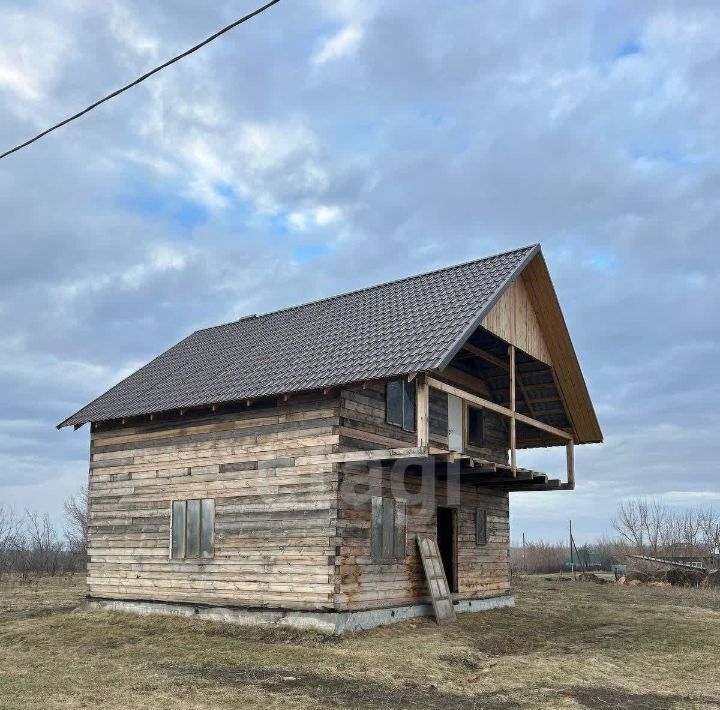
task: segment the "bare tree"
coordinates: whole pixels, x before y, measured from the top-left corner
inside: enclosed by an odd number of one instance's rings
[[[703,508],[698,511],[698,518],[699,536],[702,545],[705,549],[705,553],[709,555],[716,555],[720,554],[720,511],[717,511],[712,508]]]
[[[64,502],[65,534],[69,552],[74,562],[74,569],[84,569],[87,551],[88,509],[88,487],[82,487],[77,497],[72,496]]]
[[[655,499],[640,498],[622,502],[611,524],[627,548],[626,553],[659,557],[671,555],[694,557],[716,554],[720,545],[720,514],[710,507],[694,507],[676,511]]]
[[[634,554],[656,556],[671,538],[672,524],[672,516],[667,506],[657,499],[638,498],[620,502],[616,516],[612,519],[612,527],[620,536],[621,540],[629,546]]]
[[[60,540],[48,514],[41,515],[36,511],[26,510],[25,517],[27,560],[26,570],[54,576],[60,569],[63,546]]]
[[[563,569],[564,561],[569,557],[569,553],[566,542],[554,542],[540,541],[527,541],[525,545],[524,556],[522,547],[516,546],[511,548],[511,565],[514,573],[524,572],[532,574],[557,572]]]
[[[3,574],[12,571],[15,553],[20,541],[22,526],[22,520],[16,513],[14,508],[0,504],[0,579]]]

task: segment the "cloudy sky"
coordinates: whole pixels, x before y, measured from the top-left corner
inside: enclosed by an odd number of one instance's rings
[[[88,431],[56,430],[53,426],[126,374],[197,328],[541,241],[606,437],[606,444],[577,450],[577,492],[513,495],[513,534],[560,538],[571,515],[582,539],[604,532],[619,498],[652,493],[675,505],[720,502],[719,478],[720,234],[720,7],[714,2],[679,1],[471,0],[285,0],[262,16],[50,137],[0,162],[0,502],[48,510],[59,519],[63,501],[86,480]],[[198,3],[194,0],[0,0],[0,152],[91,102],[254,8],[249,0]],[[519,461],[559,473],[563,454],[553,450]]]

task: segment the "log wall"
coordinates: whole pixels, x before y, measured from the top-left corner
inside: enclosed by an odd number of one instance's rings
[[[460,485],[460,500],[448,500],[446,484],[431,474],[423,487],[420,475],[409,475],[359,463],[340,464],[338,516],[339,553],[336,604],[339,609],[348,610],[396,606],[427,601],[424,575],[415,540],[417,534],[437,535],[437,505],[457,507],[458,525],[458,599],[495,596],[507,593],[509,586],[509,504],[507,493],[478,488],[474,485]],[[370,383],[342,389],[340,393],[340,445],[342,451],[414,445],[418,435],[386,423],[384,383]],[[406,559],[401,561],[377,563],[371,559],[371,497],[376,494],[397,497],[390,488],[394,475],[396,483],[399,475],[413,502],[407,506],[408,521]],[[501,416],[486,411],[485,428],[487,447],[470,449],[473,454],[503,463],[507,462],[507,431]],[[447,394],[430,389],[430,443],[434,446],[447,446]],[[478,506],[488,511],[489,540],[485,546],[475,546],[475,510]],[[481,382],[468,380],[457,383],[473,391],[485,386]],[[446,378],[456,382],[458,376],[446,371]]]
[[[414,538],[417,533],[435,534],[436,506],[449,504],[442,484],[422,492],[419,478],[407,482],[417,499],[408,506],[407,559],[394,563],[373,564],[370,546],[370,500],[344,499],[342,487],[346,482],[368,488],[373,477],[387,488],[391,472],[319,458],[342,452],[415,445],[416,435],[385,423],[384,384],[350,387],[325,395],[315,393],[228,412],[129,426],[94,429],[91,436],[88,590],[92,597],[294,609],[364,609],[423,601],[426,592]],[[459,597],[497,596],[508,589],[508,495],[463,484],[458,514]],[[178,561],[170,558],[171,509],[173,500],[215,499],[214,558]],[[443,393],[431,393],[431,444],[446,445],[447,399]],[[488,510],[489,544],[475,546],[474,514],[478,505]]]
[[[341,450],[345,451],[415,446],[417,442],[417,432],[405,432],[401,427],[388,424],[386,420],[385,386],[383,382],[372,382],[365,385],[355,385],[341,389],[340,395],[340,422]],[[447,395],[431,389],[430,396],[430,445],[446,447],[447,443]]]
[[[437,535],[437,505],[456,507],[458,524],[457,545],[458,599],[482,598],[503,595],[509,592],[509,494],[461,483],[459,500],[448,494],[445,482],[426,475],[424,485],[420,474],[406,474],[386,468],[369,468],[363,464],[345,463],[340,466],[340,492],[338,514],[338,533],[340,541],[338,592],[336,596],[336,607],[342,610],[356,610],[430,602],[415,538],[417,534]],[[407,524],[406,555],[403,560],[374,562],[371,555],[371,495],[401,498],[407,499]],[[475,508],[487,510],[488,542],[481,546],[475,544]],[[355,495],[344,495],[344,490]]]
[[[90,507],[88,585],[92,597],[159,600],[246,606],[309,609],[329,608],[333,604],[335,565],[337,498],[337,466],[331,463],[308,464],[305,458],[338,450],[338,399],[317,394],[229,414],[139,426],[92,431],[89,487]],[[215,543],[213,560],[171,560],[169,554],[172,500],[215,498]]]

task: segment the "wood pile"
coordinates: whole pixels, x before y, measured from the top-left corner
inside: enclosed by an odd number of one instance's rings
[[[636,586],[638,585],[691,587],[706,586],[715,586],[720,587],[720,577],[717,571],[708,575],[704,571],[689,569],[673,568],[668,570],[660,570],[653,572],[647,572],[636,570],[631,570],[624,576],[619,578],[616,583],[620,585]]]

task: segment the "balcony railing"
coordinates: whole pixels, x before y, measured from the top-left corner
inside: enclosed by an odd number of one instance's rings
[[[570,433],[516,411],[516,384],[515,347],[509,345],[510,407],[505,407],[492,401],[453,386],[427,375],[419,375],[417,379],[417,444],[419,448],[430,450],[429,392],[431,388],[458,397],[466,403],[495,412],[509,419],[510,439],[509,445],[510,455],[510,465],[513,476],[517,476],[517,460],[516,453],[517,445],[516,424],[519,422],[547,433],[565,441],[566,457],[567,488],[572,489],[575,484],[574,457],[574,436]]]

